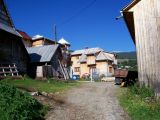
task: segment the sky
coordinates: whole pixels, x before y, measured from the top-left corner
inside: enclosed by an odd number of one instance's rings
[[[121,52],[130,51],[135,51],[135,47],[129,33],[127,28],[123,19],[115,20],[116,17],[120,15],[120,10],[132,0],[5,0],[10,14],[14,23],[15,27],[27,33],[32,37],[38,34],[43,36],[47,38],[54,39],[54,23],[57,27],[57,38],[59,39],[62,37],[68,41],[71,45],[70,49],[74,50],[81,49],[88,47],[99,47],[107,51],[123,51]]]

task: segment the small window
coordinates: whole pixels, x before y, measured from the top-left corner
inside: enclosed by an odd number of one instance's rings
[[[110,67],[109,68],[109,73],[112,73],[112,69],[114,68]]]
[[[80,67],[75,67],[75,72],[80,72]]]
[[[79,60],[79,56],[76,56],[76,59]]]

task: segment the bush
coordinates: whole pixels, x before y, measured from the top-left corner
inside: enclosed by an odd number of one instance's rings
[[[143,98],[141,99],[149,97],[154,97],[154,91],[150,88],[145,87],[147,86],[141,86],[140,88],[140,86],[136,84],[134,85],[130,87],[129,86],[129,90],[131,94],[140,96],[140,98]]]
[[[21,92],[21,91],[15,88],[15,87],[4,82],[0,82],[0,120],[41,120],[43,117],[42,112],[43,106],[36,100],[32,98],[29,94]]]

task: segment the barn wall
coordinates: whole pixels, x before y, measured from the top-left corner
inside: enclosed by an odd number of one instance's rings
[[[29,57],[28,59],[27,53],[24,49],[24,48],[21,38],[20,38],[16,36],[3,31],[0,31],[0,63],[15,63],[18,68],[19,72],[22,74],[27,74],[27,68],[29,61]]]
[[[26,48],[27,47],[32,47],[32,42],[29,40],[24,40],[23,38],[23,42]]]
[[[137,5],[130,10],[134,12],[134,18],[135,24],[134,22],[135,28],[136,42],[137,54],[138,62],[139,78],[141,85],[144,84],[147,86],[154,87],[156,92],[159,93],[160,93],[160,76],[159,78],[160,72],[160,54],[159,56],[160,50],[160,0],[141,0]]]
[[[49,63],[52,65],[53,75],[54,76],[56,77],[57,75],[63,78],[64,77],[63,74],[62,70],[58,61],[59,59],[61,63],[62,58],[60,57],[62,56],[59,50],[57,50],[55,54],[52,58],[51,62]]]

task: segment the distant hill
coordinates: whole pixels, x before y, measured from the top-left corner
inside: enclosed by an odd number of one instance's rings
[[[120,52],[115,54],[117,54],[118,64],[118,68],[126,69],[124,68],[126,68],[132,71],[137,71],[137,61],[136,52],[134,51],[132,52]]]
[[[136,52],[134,51],[130,52],[122,52],[116,53],[117,55],[117,59],[137,59],[136,54]]]

